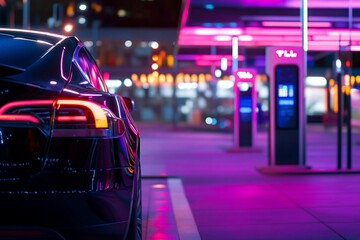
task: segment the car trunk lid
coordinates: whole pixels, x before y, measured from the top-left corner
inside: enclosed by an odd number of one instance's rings
[[[51,117],[53,110],[53,102],[60,92],[56,91],[50,91],[42,89],[34,85],[26,84],[21,83],[0,77],[0,171],[0,179],[16,179],[36,174],[43,168],[46,158],[47,147],[50,136],[51,122]]]

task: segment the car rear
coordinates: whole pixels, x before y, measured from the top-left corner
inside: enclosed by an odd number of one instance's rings
[[[111,239],[125,235],[129,225],[130,211],[134,193],[134,184],[138,143],[136,129],[129,129],[124,112],[122,98],[105,92],[97,92],[77,84],[80,74],[73,61],[73,56],[79,46],[77,39],[54,37],[53,42],[35,40],[28,36],[15,37],[10,33],[3,34],[0,29],[0,47],[6,46],[14,51],[4,51],[0,58],[0,208],[2,214],[0,221],[0,238],[14,238],[27,237],[32,238],[52,236],[69,239]],[[10,59],[28,48],[32,49],[32,55],[27,56],[23,63],[20,56]]]
[[[0,167],[0,179],[17,179],[37,174],[44,166],[47,146],[50,134],[50,118],[52,110],[52,103],[60,93],[62,86],[57,85],[50,90],[44,86],[37,84],[32,81],[32,77],[27,77],[26,69],[31,69],[33,65],[41,59],[54,46],[52,44],[14,36],[10,34],[1,33],[0,38],[1,53],[0,56],[0,127],[0,150],[1,156]]]

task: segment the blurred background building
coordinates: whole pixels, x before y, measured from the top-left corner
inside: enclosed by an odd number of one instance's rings
[[[258,122],[266,127],[268,108],[268,79],[265,73],[265,50],[267,46],[301,46],[301,24],[300,20],[301,0],[260,0],[256,1],[242,0],[133,0],[129,1],[97,0],[74,1],[68,0],[46,1],[40,0],[0,0],[0,27],[26,28],[76,36],[80,38],[96,59],[111,91],[133,98],[138,108],[134,115],[135,119],[139,121],[185,124],[196,127],[209,127],[215,129],[232,129],[233,101],[233,80],[231,76],[232,51],[231,38],[236,35],[239,40],[239,67],[255,68],[257,74],[256,81]],[[354,109],[353,119],[360,119],[360,111],[356,109],[360,96],[359,91],[360,75],[360,2],[353,0],[309,0],[309,48],[307,60],[308,76],[306,83],[306,112],[310,122],[330,122],[337,110],[336,72],[335,63],[340,57],[343,62],[344,73],[349,75],[342,91],[351,93]]]

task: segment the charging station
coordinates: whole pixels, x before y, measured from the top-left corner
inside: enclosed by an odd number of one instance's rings
[[[254,146],[254,142],[256,131],[257,124],[256,115],[256,98],[255,83],[256,71],[252,69],[247,69],[243,68],[237,70],[234,75],[235,76],[234,87],[234,147],[235,149],[239,148],[250,147]]]
[[[305,105],[304,94],[304,53],[302,47],[268,47],[266,50],[266,71],[269,77],[269,106],[270,110],[269,135],[269,166],[305,166],[305,130],[306,118],[304,106]]]

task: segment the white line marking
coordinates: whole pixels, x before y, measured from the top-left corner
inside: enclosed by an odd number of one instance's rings
[[[189,240],[187,239],[196,240],[201,239],[198,229],[184,191],[181,179],[173,179],[169,178],[168,181],[169,190],[175,218],[177,226],[179,236],[180,240]]]

